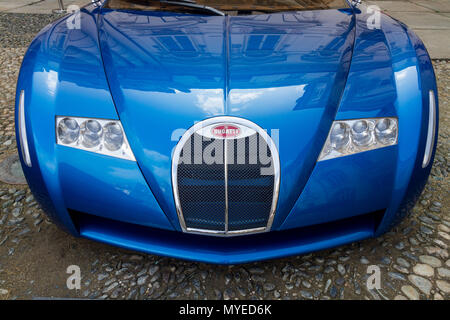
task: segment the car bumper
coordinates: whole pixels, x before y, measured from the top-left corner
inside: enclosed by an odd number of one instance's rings
[[[226,238],[197,235],[151,228],[120,222],[78,212],[71,211],[71,216],[81,236],[93,240],[121,247],[151,254],[201,262],[219,264],[237,264],[301,254],[337,246],[372,237],[383,215],[382,211],[324,224],[314,226],[281,231],[269,232],[255,235]]]

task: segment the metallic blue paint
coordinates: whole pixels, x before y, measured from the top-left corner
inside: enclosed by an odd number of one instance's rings
[[[360,216],[350,221],[343,221],[323,224],[307,229],[300,229],[231,238],[210,237],[205,240],[205,236],[189,235],[178,232],[172,232],[159,229],[152,229],[126,224],[119,224],[113,221],[100,219],[93,216],[86,218],[81,216],[80,236],[126,248],[131,248],[148,253],[184,259],[219,264],[237,264],[252,261],[282,257],[294,254],[302,254],[368,238],[373,236],[373,229],[375,221],[369,216]]]
[[[237,116],[250,120],[268,130],[279,129],[281,172],[290,173],[282,176],[277,213],[273,226],[276,230],[288,215],[313,169],[336,113],[350,63],[354,32],[354,16],[335,10],[250,16],[224,17],[212,16],[208,17],[156,12],[103,10],[99,18],[100,39],[106,72],[117,109],[132,149],[153,192],[173,225],[179,226],[172,194],[170,168],[172,151],[179,139],[170,142],[173,131],[179,128],[189,129],[194,123],[209,117],[226,115]],[[307,132],[298,140],[298,133]]]
[[[240,263],[308,252],[380,235],[390,229],[406,215],[422,190],[430,172],[432,161],[426,169],[421,167],[425,147],[428,118],[428,91],[437,89],[431,62],[422,42],[403,24],[383,14],[380,29],[369,29],[366,24],[367,17],[363,10],[334,10],[282,13],[254,16],[220,17],[157,12],[113,11],[89,5],[81,10],[81,30],[67,28],[65,17],[43,29],[31,44],[22,64],[17,87],[16,110],[20,91],[25,90],[25,112],[32,167],[22,166],[31,189],[50,217],[61,227],[73,234],[145,252],[215,263]],[[221,115],[237,116],[253,121],[278,139],[281,167],[280,195],[272,232],[260,235],[204,241],[206,236],[182,235],[174,204],[171,181],[171,153],[181,135],[197,121]],[[399,117],[399,144],[394,146],[321,162],[316,162],[333,120],[341,120],[384,116]],[[55,116],[89,117],[121,120],[137,162],[128,161],[56,145]],[[375,211],[380,219],[364,218]],[[76,218],[77,212],[88,213],[88,217]]]

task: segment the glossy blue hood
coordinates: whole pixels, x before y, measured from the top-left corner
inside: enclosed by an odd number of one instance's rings
[[[100,43],[107,77],[116,107],[139,165],[155,197],[175,228],[180,228],[173,201],[171,181],[171,153],[181,135],[196,122],[211,117],[225,115],[240,117],[250,120],[267,130],[278,143],[281,166],[280,196],[273,229],[277,229],[288,215],[310,175],[337,111],[349,71],[354,40],[354,17],[351,11],[343,10],[308,11],[251,16],[204,16],[162,12],[118,11],[103,9],[98,20]]]

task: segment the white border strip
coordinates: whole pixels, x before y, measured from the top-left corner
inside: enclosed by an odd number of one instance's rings
[[[25,117],[25,93],[23,89],[20,94],[19,107],[18,113],[19,119],[18,118],[19,130],[19,136],[21,147],[21,151],[23,158],[24,162],[28,167],[32,167],[31,158],[30,158],[28,142],[27,137]]]
[[[429,90],[429,112],[428,129],[427,138],[424,157],[422,167],[424,168],[428,166],[430,162],[432,156],[436,130],[436,108],[435,95],[433,90]]]

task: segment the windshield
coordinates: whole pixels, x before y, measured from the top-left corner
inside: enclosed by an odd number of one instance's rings
[[[315,10],[322,9],[335,9],[350,8],[346,0],[195,0],[173,0],[168,1],[146,0],[109,0],[104,8],[130,10],[163,11],[193,13],[213,14],[218,12],[230,15],[250,15],[291,11]]]

